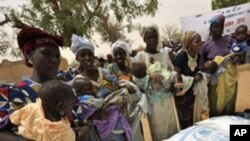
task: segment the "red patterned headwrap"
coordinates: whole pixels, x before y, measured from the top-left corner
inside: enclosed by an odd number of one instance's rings
[[[59,46],[63,46],[63,38],[60,36],[55,35],[51,35],[44,31],[40,29],[31,27],[29,27],[21,30],[18,35],[17,39],[19,47],[22,51],[25,58],[26,63],[28,66],[28,59],[27,57],[30,53],[30,51],[36,48],[47,45]]]

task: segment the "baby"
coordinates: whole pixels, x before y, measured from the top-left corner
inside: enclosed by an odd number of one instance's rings
[[[74,93],[71,87],[63,83],[58,80],[52,80],[42,84],[42,85],[38,93],[39,98],[37,99],[36,103],[32,103],[28,104],[24,107],[12,113],[9,118],[11,123],[18,126],[18,130],[17,134],[18,134],[30,140],[43,141],[52,141],[56,140],[65,141],[76,141],[76,136],[74,132],[70,126],[70,121],[69,123],[68,117],[70,117],[72,113],[72,109],[75,104],[76,100]]]
[[[180,74],[178,76],[176,71],[170,71],[166,69],[161,66],[160,62],[156,61],[153,60],[155,59],[150,59],[150,64],[147,69],[145,62],[134,62],[132,65],[132,78],[134,83],[139,87],[142,92],[144,92],[149,88],[160,91],[171,92],[175,93],[177,95],[183,95],[190,88],[191,84],[192,83],[189,83],[193,81],[191,77],[184,76]],[[157,79],[153,78],[155,76],[153,75],[157,75]],[[181,79],[181,81],[178,80]]]
[[[169,87],[170,89],[170,80],[174,79],[173,78],[173,73],[163,68],[162,67],[160,63],[161,62],[156,61],[155,63],[153,59],[150,59],[150,63],[151,63],[147,69],[145,62],[136,62],[132,63],[132,69],[131,71],[133,76],[132,77],[132,78],[136,85],[138,85],[138,86],[143,93],[149,86],[153,88],[151,89],[164,90],[168,90]],[[152,79],[151,76],[152,75],[158,75],[159,77],[159,79],[157,81]]]
[[[104,102],[102,98],[95,98],[98,96],[96,96],[92,82],[88,79],[83,77],[78,77],[74,79],[72,87],[73,87],[77,95],[78,101],[84,103],[85,103],[93,107],[97,108],[101,108],[103,106]]]
[[[98,97],[98,99],[96,93],[95,95],[94,87],[91,81],[88,79],[84,77],[77,77],[73,82],[73,87],[77,93],[77,95],[80,105],[82,105],[84,109],[83,115],[83,119],[88,120],[96,127],[98,135],[100,139],[105,141],[108,140],[116,139],[120,141],[129,140],[131,139],[131,127],[130,127],[128,122],[124,116],[122,112],[122,104],[127,102],[129,98],[128,99],[129,95],[128,92],[123,89],[113,92],[105,97]]]

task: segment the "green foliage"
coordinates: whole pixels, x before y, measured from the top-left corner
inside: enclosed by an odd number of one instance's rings
[[[227,7],[228,7],[241,4],[245,3],[250,2],[250,0],[212,0],[212,8],[213,10],[222,8]]]
[[[28,6],[23,7],[23,11],[19,14],[15,13],[18,18],[23,22],[29,25],[40,27],[49,32],[59,34],[63,36],[65,40],[65,46],[70,46],[71,37],[73,33],[80,35],[83,35],[93,40],[91,37],[97,32],[101,35],[103,41],[107,42],[113,42],[120,38],[125,38],[123,32],[130,32],[133,28],[133,24],[132,20],[137,17],[147,15],[154,16],[158,8],[158,0],[144,0],[148,2],[143,4],[139,4],[137,0],[31,0],[32,6],[28,7]]]

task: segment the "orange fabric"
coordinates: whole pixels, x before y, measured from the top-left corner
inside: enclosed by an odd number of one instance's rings
[[[11,114],[9,118],[12,123],[18,126],[18,133],[24,137],[28,139],[39,141],[75,141],[75,135],[73,131],[67,118],[61,120],[57,122],[52,122],[44,118],[44,112],[42,108],[40,99],[38,99],[36,103],[32,103],[28,104],[24,107],[16,111],[12,114]]]

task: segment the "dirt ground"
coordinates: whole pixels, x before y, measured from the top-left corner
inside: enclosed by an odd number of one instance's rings
[[[246,108],[250,108],[250,64],[246,64],[238,67],[239,76],[238,87],[238,94],[236,106],[236,111],[242,111]],[[150,133],[149,126],[146,118],[144,117],[143,116],[142,121],[145,141],[152,141],[152,139]]]

